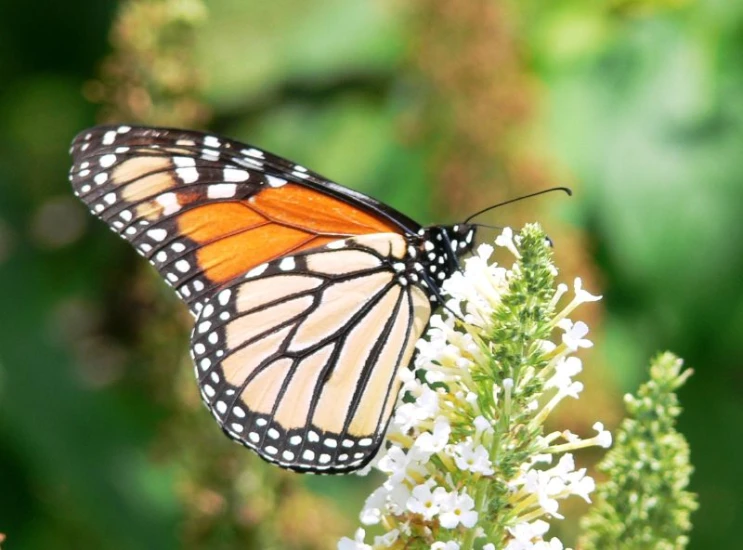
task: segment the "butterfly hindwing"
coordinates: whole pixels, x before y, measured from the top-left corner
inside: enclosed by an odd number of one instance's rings
[[[415,344],[430,316],[429,299],[420,288],[407,284],[400,271],[407,244],[403,236],[388,233],[354,237],[263,264],[221,290],[205,305],[195,324],[191,348],[204,401],[228,435],[257,451],[265,459],[296,470],[335,473],[357,469],[370,460],[379,447],[399,389],[397,370],[410,362]]]
[[[391,230],[392,225],[367,211],[322,190],[321,185],[334,185],[302,167],[258,149],[233,141],[194,132],[138,127],[97,127],[78,136],[72,144],[73,166],[70,177],[75,192],[93,212],[145,256],[196,314],[210,296],[223,285],[260,264],[290,253],[323,245],[343,237]]]

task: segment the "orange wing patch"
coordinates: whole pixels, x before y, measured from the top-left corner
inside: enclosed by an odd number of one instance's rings
[[[309,188],[294,184],[287,184],[282,187],[265,189],[250,200],[252,207],[276,222],[295,227],[299,227],[318,234],[330,234],[344,237],[349,236],[376,233],[399,233],[398,228],[340,200]]]
[[[196,253],[198,265],[211,282],[222,284],[249,271],[253,267],[286,255],[321,246],[338,239],[362,234],[395,232],[395,227],[333,197],[295,184],[287,184],[279,188],[265,188],[245,201],[217,202],[197,207],[183,213],[178,219],[178,231],[200,245]]]

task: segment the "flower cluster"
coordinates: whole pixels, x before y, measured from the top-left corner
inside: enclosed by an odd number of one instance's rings
[[[640,387],[636,396],[627,393],[625,400],[628,416],[617,430],[617,443],[599,465],[599,470],[607,475],[606,481],[598,488],[596,503],[582,520],[581,548],[592,550],[607,548],[652,548],[658,550],[682,550],[688,545],[691,526],[690,515],[698,507],[697,496],[687,490],[693,469],[689,457],[689,446],[683,435],[676,430],[676,420],[681,411],[676,393],[693,372],[683,368],[683,361],[667,351],[658,355],[651,363],[649,380]]]
[[[584,439],[568,431],[544,432],[544,421],[565,397],[578,398],[584,386],[573,378],[582,371],[582,362],[572,353],[591,346],[585,323],[571,321],[569,316],[580,304],[600,299],[586,292],[577,278],[572,299],[566,302],[567,285],[555,285],[556,270],[551,261],[551,250],[539,226],[529,225],[516,237],[508,228],[494,241],[497,247],[507,249],[517,259],[509,270],[490,261],[495,247],[484,245],[443,285],[448,301],[441,315],[432,316],[426,338],[420,341],[413,370],[402,369],[403,390],[388,431],[388,445],[373,464],[388,478],[367,500],[359,518],[364,526],[380,525],[385,533],[367,544],[363,527],[358,530],[354,539],[341,539],[338,550],[389,548],[464,550],[477,546],[489,550],[563,549],[559,539],[546,540],[549,525],[544,519],[561,518],[558,502],[574,494],[587,500],[595,485],[584,469],[576,469],[571,451],[594,445],[609,447],[612,437],[597,421],[594,436]]]

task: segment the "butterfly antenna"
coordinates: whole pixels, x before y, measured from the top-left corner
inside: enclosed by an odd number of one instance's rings
[[[467,223],[474,218],[482,214],[502,206],[540,195],[552,192],[559,191],[565,192],[568,196],[572,196],[572,190],[566,187],[554,187],[525,195],[496,204],[483,209],[469,216],[463,223]]]
[[[490,229],[497,230],[502,230],[506,227],[503,226],[486,224],[478,223],[473,223],[472,226]]]

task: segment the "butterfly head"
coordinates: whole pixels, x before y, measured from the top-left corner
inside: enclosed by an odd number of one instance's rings
[[[430,226],[420,230],[414,243],[411,243],[410,256],[415,259],[415,268],[427,274],[428,278],[440,284],[459,268],[459,258],[472,250],[474,245],[476,226],[468,224],[458,224],[450,226]]]

